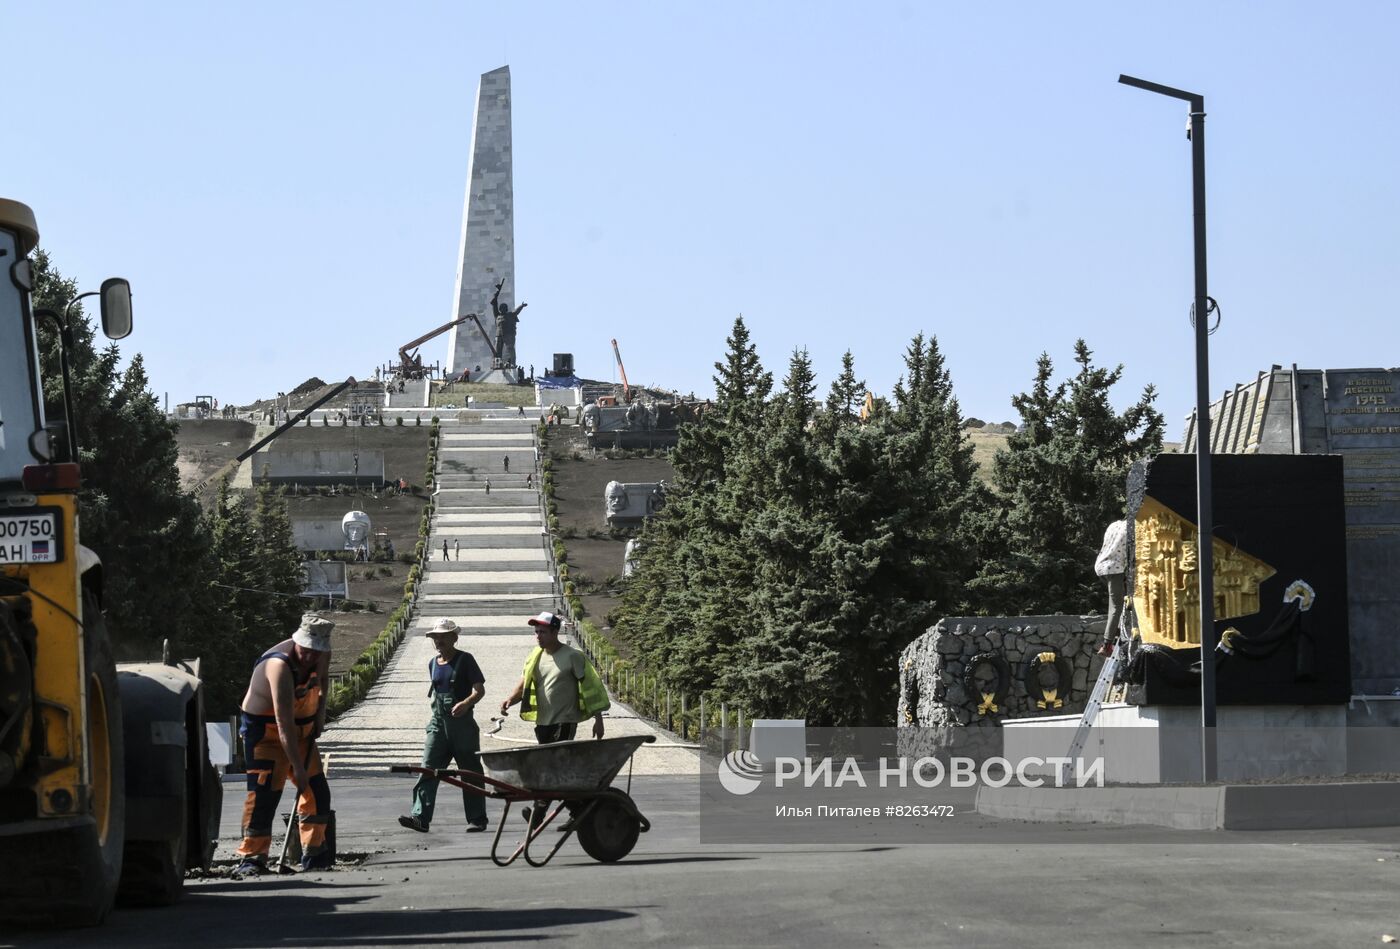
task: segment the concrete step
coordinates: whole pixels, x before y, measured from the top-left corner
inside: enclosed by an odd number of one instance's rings
[[[461,431],[451,431],[440,428],[439,449],[451,449],[484,448],[498,445],[508,448],[532,452],[535,442],[535,434],[531,431],[512,431],[495,428],[488,431],[481,431],[473,427],[466,427]]]
[[[526,611],[507,611],[503,613],[478,615],[471,616],[468,623],[461,618],[449,612],[435,612],[424,615],[422,624],[411,627],[408,636],[421,635],[431,628],[442,618],[448,618],[462,626],[467,635],[520,636],[522,645],[533,639],[533,628],[528,625],[527,620],[542,610]],[[529,645],[525,645],[528,652]]]
[[[463,524],[434,522],[430,530],[430,538],[440,544],[444,537],[450,543],[455,538],[478,537],[486,538],[495,537],[531,537],[537,540],[542,536],[542,528],[528,523],[508,523],[504,524],[490,523],[471,523]]]
[[[462,571],[471,572],[501,568],[510,569],[520,569],[522,565],[532,568],[536,564],[546,564],[548,559],[541,544],[531,548],[464,548],[454,552],[452,558],[446,561],[436,559],[428,562],[429,571],[450,573]]]
[[[453,525],[481,528],[498,523],[511,523],[516,526],[539,526],[541,520],[538,507],[527,511],[493,511],[493,509],[467,509],[455,508],[445,512],[440,509],[441,513],[433,518],[434,525],[442,526]]]
[[[526,508],[474,508],[452,507],[444,509],[440,507],[433,519],[433,524],[468,526],[510,525],[521,526],[537,526],[542,521],[538,507]]]
[[[530,572],[538,573],[547,580],[554,580],[548,569],[549,562],[542,551],[490,551],[494,553],[539,553],[536,559],[515,561],[496,558],[492,562],[432,561],[424,578],[435,578],[439,581],[448,582],[456,580],[476,584],[484,583],[483,575],[499,573]],[[464,554],[478,552],[463,548],[459,553]],[[470,592],[483,592],[478,588]]]
[[[497,534],[483,535],[439,535],[431,537],[428,546],[431,562],[447,562],[451,560],[454,549],[463,552],[469,549],[492,550],[542,550],[543,536],[535,530],[522,535],[501,535]],[[446,558],[442,557],[443,540],[446,540],[448,554]]]
[[[420,589],[424,594],[483,593],[548,593],[553,591],[554,581],[550,573],[538,570],[496,570],[494,571],[456,572],[451,574],[430,572],[421,580]]]
[[[484,487],[474,488],[444,488],[435,494],[438,500],[438,509],[499,508],[513,507],[517,508],[536,507],[538,494],[534,489],[512,488],[496,488],[494,484],[489,492]]]
[[[447,616],[459,620],[464,616],[479,617],[483,616],[506,615],[527,618],[541,611],[555,611],[559,608],[557,597],[549,594],[521,593],[503,593],[499,594],[425,594],[419,597],[420,617]]]
[[[509,416],[492,416],[480,413],[470,413],[466,420],[458,419],[458,413],[452,412],[438,413],[438,431],[444,439],[456,435],[467,435],[478,434],[488,438],[495,438],[499,435],[521,435],[521,437],[535,438],[535,428],[539,423],[539,415],[532,422],[527,415],[523,421],[516,416],[514,420]]]
[[[454,498],[458,502],[473,506],[476,494],[485,495],[485,481],[490,480],[491,494],[513,491],[525,492],[514,496],[515,506],[522,508],[538,506],[539,491],[536,485],[527,486],[522,478],[512,482],[501,483],[499,474],[487,476],[481,476],[472,481],[472,476],[458,476],[450,481],[440,481],[442,492],[464,492]],[[446,499],[439,496],[439,509],[450,505],[454,499],[450,496]],[[505,476],[514,479],[518,476]]]
[[[490,480],[493,489],[537,490],[539,477],[528,471],[514,472],[503,472],[499,470],[491,470],[442,467],[435,474],[435,481],[441,485],[443,490],[459,490],[483,487],[485,481]],[[527,475],[533,476],[531,482],[527,486]]]
[[[502,435],[497,440],[501,444],[471,443],[457,443],[451,440],[454,436],[448,436],[439,447],[439,456],[448,456],[479,457],[485,459],[494,458],[499,467],[504,457],[510,457],[512,467],[517,464],[534,463],[534,450],[532,441],[515,441],[509,436]]]

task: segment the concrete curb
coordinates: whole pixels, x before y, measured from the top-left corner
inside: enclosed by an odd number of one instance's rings
[[[975,810],[985,816],[1030,821],[1162,826],[1182,830],[1262,830],[1346,828],[1400,825],[1400,782],[1353,782],[1319,784],[1057,788],[979,787]]]

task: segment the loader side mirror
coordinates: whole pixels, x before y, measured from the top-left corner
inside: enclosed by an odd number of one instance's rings
[[[28,444],[31,455],[39,461],[45,463],[54,461],[54,447],[53,430],[56,423],[51,423],[48,427],[34,431],[29,435]]]
[[[101,319],[104,335],[110,339],[116,340],[124,338],[132,332],[131,288],[128,281],[122,278],[109,278],[102,283],[100,293],[100,307]]]

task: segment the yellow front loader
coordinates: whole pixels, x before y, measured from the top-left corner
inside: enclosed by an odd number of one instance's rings
[[[27,206],[0,198],[0,920],[30,920],[69,925],[92,925],[104,919],[118,896],[136,903],[170,903],[179,897],[186,867],[208,864],[216,834],[222,792],[208,760],[198,664],[169,661],[117,666],[103,608],[103,564],[81,541],[78,511],[79,470],[67,356],[72,341],[67,312],[31,311],[32,274],[27,256],[39,239],[34,217]],[[64,420],[50,423],[45,413],[36,320],[52,320],[63,343]],[[123,338],[131,329],[130,289],[125,280],[110,279],[99,290],[103,330],[111,339]]]

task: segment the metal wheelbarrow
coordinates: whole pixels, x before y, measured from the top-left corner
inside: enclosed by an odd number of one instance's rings
[[[610,785],[642,744],[656,741],[655,735],[630,735],[609,738],[577,740],[480,753],[484,773],[408,765],[391,766],[390,772],[430,775],[472,794],[505,802],[491,848],[491,858],[497,866],[507,867],[522,856],[533,867],[545,866],[575,832],[584,851],[599,862],[615,862],[631,852],[640,834],[651,827],[630,796],[630,768],[626,791]],[[499,846],[513,803],[534,802],[524,837],[509,857],[500,857]],[[564,833],[541,860],[530,854],[530,845],[571,803],[581,804]]]

